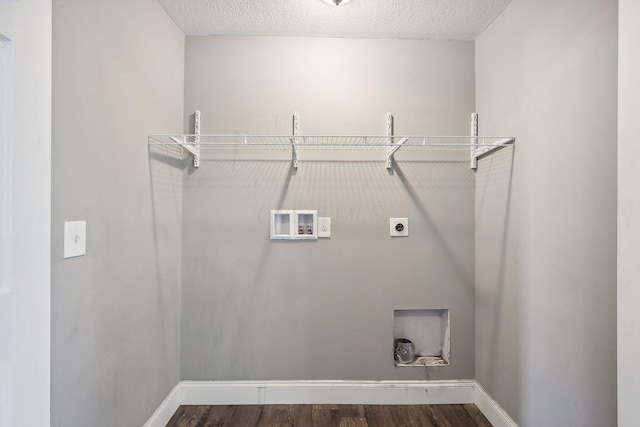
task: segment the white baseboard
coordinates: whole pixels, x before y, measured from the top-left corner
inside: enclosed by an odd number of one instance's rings
[[[517,423],[513,420],[505,410],[488,394],[480,384],[476,382],[475,387],[475,404],[494,427],[518,427]]]
[[[254,382],[235,381],[229,382],[195,382],[185,381],[181,383],[183,400],[192,404],[205,404],[213,402],[230,405],[237,404],[402,404],[474,403],[474,381],[307,381],[276,381]]]
[[[474,380],[451,380],[447,381],[260,381],[182,381],[176,385],[143,427],[164,427],[180,405],[209,405],[278,404],[476,404],[495,427],[518,427],[508,415]]]
[[[166,427],[166,425],[181,404],[184,404],[180,396],[182,387],[180,381],[170,392],[161,403],[148,420],[144,423],[143,427]]]

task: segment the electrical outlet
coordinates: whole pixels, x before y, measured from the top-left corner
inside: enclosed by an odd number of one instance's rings
[[[403,237],[408,236],[408,218],[390,218],[390,237]]]
[[[318,220],[318,237],[321,238],[330,238],[331,236],[331,218],[329,217],[319,217]]]

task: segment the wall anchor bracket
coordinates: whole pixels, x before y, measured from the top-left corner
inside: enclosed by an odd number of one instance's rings
[[[292,149],[292,167],[297,170],[298,166],[298,148],[297,146],[299,142],[298,138],[299,132],[299,112],[294,112],[292,117],[293,121],[292,137],[290,138]]]
[[[393,136],[394,130],[393,116],[391,112],[388,112],[386,116],[387,143],[388,145],[386,159],[386,166],[388,170],[392,169],[394,157],[394,153],[400,149],[402,145],[408,141],[408,138],[403,138],[394,144],[394,140]]]
[[[471,138],[470,142],[471,148],[471,159],[470,166],[472,170],[477,170],[478,166],[478,160],[509,145],[513,145],[515,142],[515,138],[502,138],[490,144],[485,144],[484,138],[478,137],[478,113],[471,113]]]
[[[193,164],[194,167],[199,168],[200,164],[200,151],[199,144],[195,144],[195,141],[190,141],[194,137],[187,135],[182,135],[180,139],[176,136],[170,136],[170,139],[175,143],[189,152],[194,157]]]
[[[196,169],[200,167],[200,124],[201,114],[199,110],[196,110],[194,114],[194,135],[182,135],[179,137],[174,135],[169,137],[171,140],[189,152],[194,157],[193,161],[193,165]]]
[[[479,129],[478,124],[478,114],[479,113],[475,112],[471,114],[471,135],[472,137],[470,141],[471,147],[471,163],[470,168],[477,171],[478,163],[478,159],[475,155],[478,147],[478,133]]]
[[[402,138],[396,143],[392,146],[390,146],[387,150],[387,169],[391,169],[393,164],[393,157],[395,152],[399,150],[402,146],[402,145],[408,141],[408,138]]]

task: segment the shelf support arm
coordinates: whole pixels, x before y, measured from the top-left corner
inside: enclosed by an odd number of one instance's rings
[[[200,167],[200,136],[200,111],[196,109],[194,116],[194,134],[196,135],[193,143],[187,142],[187,135],[182,136],[182,139],[175,136],[171,136],[170,139],[174,142],[179,145],[193,155],[193,165],[196,169]]]
[[[477,169],[479,159],[489,155],[499,150],[515,143],[515,138],[503,138],[491,144],[486,145],[482,145],[478,148],[472,153],[472,169]]]
[[[196,110],[194,114],[194,134],[196,135],[193,143],[187,142],[187,135],[182,136],[182,139],[175,136],[171,136],[170,139],[174,142],[179,145],[193,155],[194,159],[193,161],[193,165],[196,169],[200,167],[200,124],[200,111]]]
[[[394,121],[392,113],[388,112],[386,116],[387,144],[388,143],[386,163],[386,166],[388,170],[392,169],[394,157],[395,152],[399,150],[403,144],[407,142],[409,138],[404,138],[400,140],[394,144],[394,140],[393,136],[394,130]]]
[[[298,145],[299,123],[299,115],[297,111],[293,113],[293,128],[292,132],[293,136],[290,138],[292,149],[292,167],[297,170],[298,166],[298,150],[297,143]]]
[[[201,131],[200,127],[201,121],[201,114],[200,110],[195,110],[194,117],[194,133],[196,134],[194,148],[197,154],[194,154],[194,162],[193,164],[195,168],[200,168],[200,137]]]
[[[400,149],[402,145],[408,141],[408,138],[402,138],[402,139],[392,146],[390,146],[387,150],[387,169],[391,169],[392,168],[393,160],[394,153]]]
[[[478,126],[478,114],[479,113],[475,112],[471,114],[471,135],[472,137],[470,141],[471,145],[471,155],[470,162],[471,160],[470,168],[473,170],[477,170],[478,164],[478,158],[476,154],[478,147],[478,137],[479,133]]]
[[[387,112],[386,117],[386,123],[387,143],[389,146],[387,149],[387,169],[391,171],[393,160],[393,154],[398,149],[394,150],[391,146],[393,143],[393,131],[394,133],[393,124],[393,116],[391,112]]]
[[[182,140],[175,136],[171,136],[170,139],[177,144],[178,144],[187,151],[194,156],[194,164],[195,162],[195,156],[199,156],[198,151],[193,144],[186,142],[186,135],[184,135]]]
[[[187,141],[187,135],[182,135],[181,138],[174,136],[170,136],[171,140],[182,148],[183,148],[193,156],[193,165],[196,169],[200,167],[200,123],[200,111],[196,110],[194,114],[194,134],[195,136],[193,142]]]
[[[298,157],[297,144],[296,140],[294,137],[290,138],[292,149],[292,161],[291,166],[295,169],[299,168],[298,167]]]
[[[470,168],[477,171],[478,165],[478,160],[495,152],[505,147],[515,143],[515,138],[504,138],[487,145],[486,146],[483,139],[481,145],[479,142],[480,138],[478,136],[478,113],[472,113],[471,118],[471,163]]]

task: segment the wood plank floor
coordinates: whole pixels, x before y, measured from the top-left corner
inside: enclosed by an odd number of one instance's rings
[[[248,405],[206,406],[180,406],[167,425],[167,427],[220,427],[224,426],[261,427],[266,426],[273,427],[298,426],[327,427],[331,426],[348,427],[391,427],[395,426],[420,427],[492,427],[489,422],[475,405]]]

